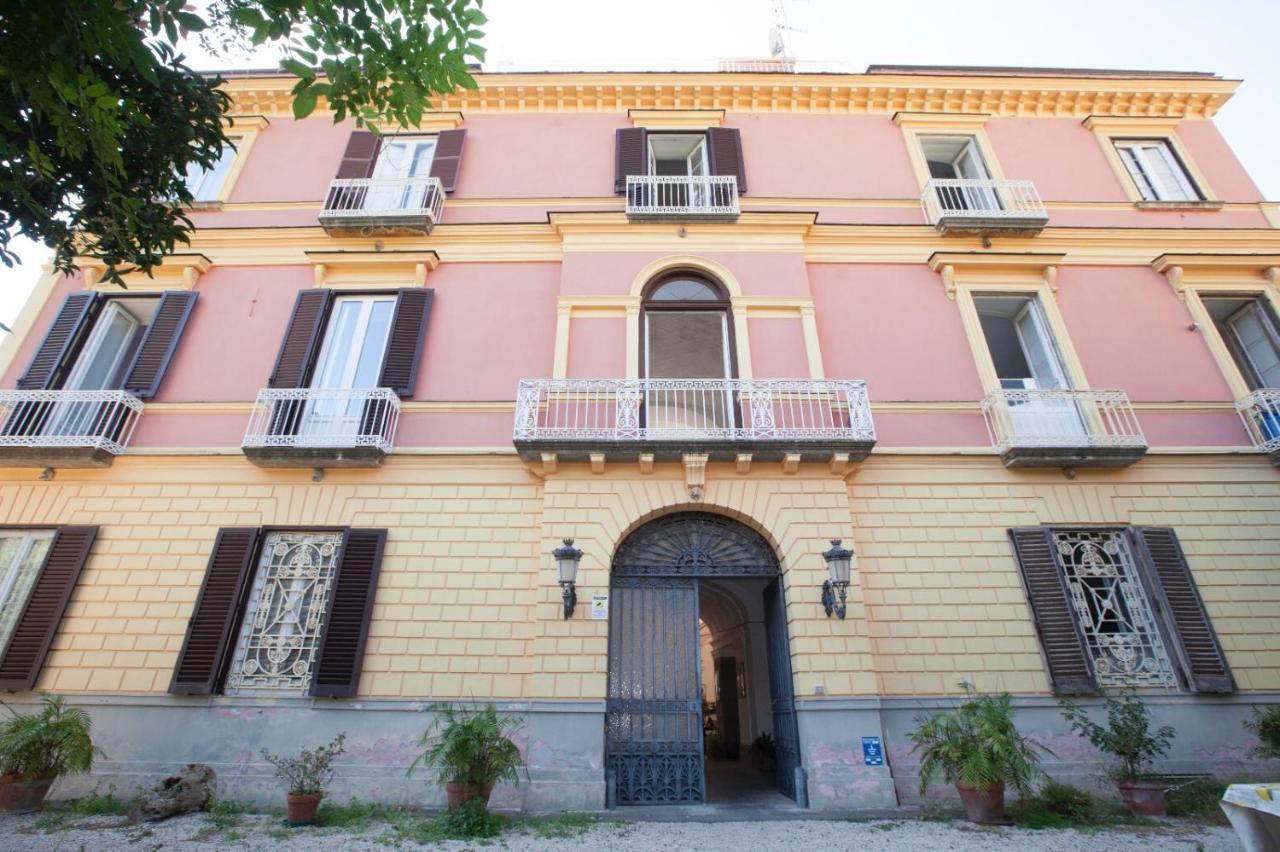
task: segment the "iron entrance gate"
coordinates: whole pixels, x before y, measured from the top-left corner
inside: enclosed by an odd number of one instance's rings
[[[765,540],[745,525],[719,516],[701,513],[681,513],[662,518],[638,529],[621,544],[613,562],[611,583],[607,717],[607,770],[614,781],[617,804],[695,803],[705,801],[705,772],[703,760],[698,590],[698,578],[779,577],[778,558]],[[771,604],[783,617],[768,616],[770,684],[781,787],[786,794],[795,798],[794,771],[799,762],[785,617],[780,593],[774,592],[778,602]],[[766,613],[771,602],[766,592]],[[768,588],[778,590],[777,580]]]
[[[772,719],[775,744],[775,762],[781,790],[790,798],[797,799],[796,770],[801,765],[797,719],[795,710],[792,674],[786,628],[785,604],[779,579],[769,584],[764,593],[764,602]]]

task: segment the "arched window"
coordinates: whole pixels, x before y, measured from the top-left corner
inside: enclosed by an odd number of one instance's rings
[[[732,378],[735,372],[732,341],[732,325],[729,321],[729,298],[719,282],[694,273],[682,271],[665,274],[647,286],[642,303],[641,322],[642,353],[641,374],[648,379],[715,379]]]

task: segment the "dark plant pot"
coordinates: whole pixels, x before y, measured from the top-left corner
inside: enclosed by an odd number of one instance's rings
[[[960,784],[956,785],[968,820],[978,825],[995,825],[1008,823],[1004,808],[1004,786],[1002,782],[991,786],[984,792],[976,788],[968,787]]]
[[[45,797],[56,778],[39,779],[31,781],[20,781],[12,776],[0,777],[0,812],[11,813],[27,813],[42,810]]]
[[[1167,812],[1164,786],[1162,782],[1153,780],[1137,781],[1118,781],[1117,786],[1126,806],[1134,816],[1165,816]]]
[[[482,786],[465,783],[448,782],[446,786],[449,810],[455,810],[468,801],[475,798],[481,798],[487,807],[492,790],[492,784]]]
[[[290,826],[300,826],[312,824],[315,820],[319,806],[324,796],[323,793],[317,794],[295,794],[289,793],[287,797],[287,820]]]

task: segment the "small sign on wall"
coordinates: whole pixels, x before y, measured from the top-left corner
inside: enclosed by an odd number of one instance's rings
[[[593,595],[591,599],[590,618],[593,620],[607,620],[609,615],[609,599],[608,595]]]
[[[883,754],[881,741],[880,737],[872,736],[867,736],[862,738],[862,747],[864,758],[864,762],[866,766],[883,766]]]

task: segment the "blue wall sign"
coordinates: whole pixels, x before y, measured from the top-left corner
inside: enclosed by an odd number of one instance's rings
[[[862,737],[862,747],[865,765],[870,766],[883,766],[883,754],[881,741],[880,737],[870,736]]]

